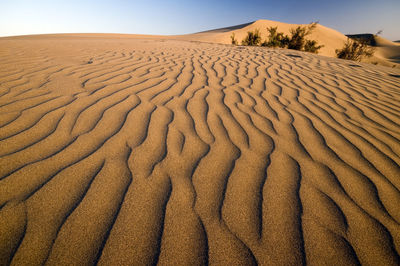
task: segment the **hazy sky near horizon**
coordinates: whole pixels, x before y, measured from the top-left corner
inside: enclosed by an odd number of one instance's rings
[[[380,30],[384,30],[382,36],[391,40],[400,40],[400,0],[339,0],[335,1],[323,0],[316,1],[310,0],[247,0],[205,0],[201,1],[183,0],[78,0],[61,1],[57,0],[0,0],[0,36],[49,33],[119,33],[158,34],[162,35],[192,33],[212,29],[236,25],[260,19],[265,19],[298,24],[318,21],[323,25],[337,30],[345,34],[366,33],[375,33]]]

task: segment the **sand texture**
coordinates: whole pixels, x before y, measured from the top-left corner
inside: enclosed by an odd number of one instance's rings
[[[245,47],[174,40],[129,38],[115,35],[57,35],[0,39],[0,265],[254,265],[400,265],[400,70],[358,63],[289,50]]]

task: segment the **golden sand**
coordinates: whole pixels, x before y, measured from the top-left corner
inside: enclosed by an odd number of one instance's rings
[[[45,35],[0,39],[0,264],[25,265],[148,265],[157,263],[161,265],[301,265],[398,265],[400,261],[400,70],[288,50],[233,46],[156,38],[127,37],[115,35]]]

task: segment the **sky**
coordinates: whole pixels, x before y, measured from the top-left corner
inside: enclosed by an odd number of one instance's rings
[[[317,21],[321,24],[339,31],[345,34],[374,33],[383,30],[382,36],[390,40],[400,40],[400,0],[281,0],[204,0],[200,1],[186,0],[70,0],[63,1],[57,0],[0,0],[0,36],[51,33],[124,33],[169,35],[191,33],[241,24],[261,19],[273,20],[282,22],[299,24]]]

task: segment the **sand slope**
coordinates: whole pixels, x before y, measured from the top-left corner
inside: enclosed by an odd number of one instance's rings
[[[390,67],[400,67],[400,44],[396,42],[393,42],[382,37],[372,34],[355,34],[353,35],[347,35],[351,38],[364,40],[368,43],[375,48],[374,56],[370,58],[364,59],[365,62],[375,63],[373,64],[379,63],[378,64]]]
[[[389,63],[388,66],[392,65],[392,66],[396,65],[398,67],[400,63],[400,44],[386,39],[378,36],[374,36],[377,51],[374,55],[378,58]]]
[[[115,35],[65,36],[0,38],[0,265],[147,265],[151,264],[170,265],[302,265],[399,265],[400,259],[400,71],[293,51],[166,40],[149,40],[119,37]]]
[[[268,20],[257,20],[257,21],[250,23],[237,26],[209,31],[181,36],[185,39],[193,39],[201,41],[230,44],[231,40],[230,36],[234,33],[239,43],[244,39],[248,31],[254,31],[255,29],[259,29],[261,33],[262,39],[266,39],[268,35],[267,28],[270,27],[277,27],[279,32],[282,32],[286,34],[290,34],[290,29],[300,26],[305,26],[308,24],[291,24]],[[341,48],[348,37],[337,31],[319,24],[308,38],[318,40],[318,44],[325,45],[319,52],[319,54],[327,56],[335,57],[335,49]]]
[[[243,40],[249,31],[259,30],[264,41],[268,36],[267,27],[277,27],[279,32],[290,35],[290,30],[299,26],[307,26],[307,24],[291,24],[268,20],[258,20],[253,22],[235,26],[197,33],[179,36],[175,36],[176,38],[186,40],[195,40],[205,42],[227,44],[231,44],[231,35],[234,33],[239,43]],[[309,39],[318,41],[318,44],[323,46],[319,51],[320,56],[321,55],[332,57],[336,57],[336,49],[341,49],[348,38],[343,34],[333,29],[318,24],[310,36],[306,36]],[[400,68],[400,54],[399,45],[395,43],[378,36],[374,36],[378,47],[374,57],[363,59],[363,61],[380,65]],[[366,34],[372,36],[372,34]]]

